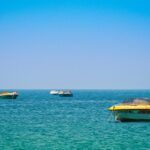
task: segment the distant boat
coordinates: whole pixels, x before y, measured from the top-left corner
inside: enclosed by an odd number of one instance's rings
[[[115,117],[115,120],[124,121],[150,121],[150,99],[146,98],[136,98],[128,100],[127,100],[120,104],[112,106],[113,107],[107,108],[111,111],[112,111]]]
[[[59,96],[64,97],[72,97],[73,95],[71,91],[69,90],[63,90],[59,92]]]
[[[52,95],[58,95],[59,93],[59,91],[57,90],[51,90],[50,93]]]
[[[16,99],[18,95],[16,92],[4,92],[0,93],[0,99]]]

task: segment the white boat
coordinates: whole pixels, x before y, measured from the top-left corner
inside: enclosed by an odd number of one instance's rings
[[[63,90],[59,92],[59,96],[64,97],[72,97],[73,95],[71,91],[69,90]]]
[[[112,111],[115,117],[115,120],[124,121],[150,121],[150,99],[144,98],[140,99],[142,98],[134,98],[136,99],[131,99],[128,101],[126,101],[121,104],[115,105],[109,108],[110,111]]]
[[[59,91],[57,90],[51,90],[50,93],[52,95],[58,95],[59,93]]]

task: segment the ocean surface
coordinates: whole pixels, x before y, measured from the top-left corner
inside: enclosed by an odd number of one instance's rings
[[[19,93],[19,97],[15,100],[0,100],[0,150],[150,150],[150,122],[129,122],[123,123],[119,122],[115,122],[113,117],[107,108],[115,104],[119,103],[123,100],[127,98],[138,97],[150,97],[150,90],[73,90],[74,97],[61,97],[49,94],[49,90],[14,90]]]

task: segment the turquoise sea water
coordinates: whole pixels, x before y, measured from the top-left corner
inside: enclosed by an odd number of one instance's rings
[[[19,97],[15,100],[0,100],[0,150],[150,150],[150,122],[137,122],[123,123],[115,122],[107,108],[114,104],[119,103],[125,98],[134,97],[150,97],[150,90],[80,90],[73,90],[74,97],[62,97],[51,95],[49,94],[49,90],[17,90]]]

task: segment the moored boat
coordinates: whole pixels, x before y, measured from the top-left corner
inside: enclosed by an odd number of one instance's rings
[[[59,92],[59,96],[64,97],[72,97],[73,95],[71,91],[69,90],[63,90]]]
[[[57,90],[51,90],[50,93],[52,95],[58,95],[59,93],[59,91]]]
[[[17,92],[4,92],[0,93],[0,99],[16,99],[18,96]]]
[[[146,98],[136,98],[128,100],[127,100],[120,104],[112,106],[113,107],[107,108],[111,111],[112,111],[115,117],[115,120],[124,121],[150,121],[150,99]]]

